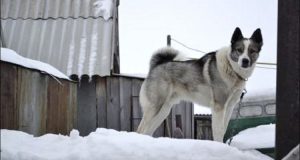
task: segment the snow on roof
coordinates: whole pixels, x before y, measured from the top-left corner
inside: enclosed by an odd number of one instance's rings
[[[107,20],[112,16],[112,4],[113,6],[112,0],[98,0],[93,3],[93,4],[95,8],[94,13],[96,16],[101,15],[103,15],[103,17],[106,21]]]
[[[219,159],[226,160],[240,159],[247,160],[269,160],[271,158],[256,151],[242,151],[234,147],[231,147],[226,144],[212,141],[202,140],[181,139],[159,138],[153,138],[149,136],[137,134],[138,133],[119,132],[114,130],[98,128],[95,132],[90,133],[88,136],[84,137],[79,136],[79,132],[76,130],[72,130],[69,136],[49,134],[39,137],[34,137],[26,133],[20,131],[16,131],[1,129],[1,159],[45,159],[49,160],[60,159],[68,160],[79,159],[85,159],[124,160],[142,160],[146,159],[169,160],[215,160]]]
[[[134,78],[144,79],[148,76],[145,74],[128,74],[124,73],[118,74],[115,73],[112,75],[116,76],[120,76],[123,77],[121,76],[125,77]]]
[[[198,105],[194,103],[194,114],[209,115],[211,115],[211,109],[207,107]]]
[[[234,136],[230,145],[238,148],[243,150],[248,149],[268,148],[272,148],[275,147],[275,124],[270,124],[266,125],[261,125],[253,128],[249,128],[244,130],[240,132],[236,135]]]
[[[272,88],[266,88],[259,90],[251,91],[246,93],[244,97],[243,102],[251,102],[255,101],[270,100],[275,100],[276,98],[276,88],[274,87]]]
[[[1,61],[3,61],[19,65],[27,68],[36,69],[54,76],[56,77],[65,79],[70,80],[69,77],[64,74],[58,70],[54,67],[46,63],[26,58],[21,56],[14,51],[10,49],[6,48],[1,48]]]

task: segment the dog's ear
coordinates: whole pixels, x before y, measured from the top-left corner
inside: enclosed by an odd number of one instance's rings
[[[231,39],[231,43],[233,44],[239,40],[243,39],[244,38],[241,31],[239,27],[237,27],[234,32]]]
[[[259,28],[255,30],[250,39],[251,39],[255,42],[261,45],[263,44],[263,41],[261,32],[260,28]]]

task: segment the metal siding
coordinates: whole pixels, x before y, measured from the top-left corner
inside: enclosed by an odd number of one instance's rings
[[[29,19],[25,20],[19,19],[16,20],[10,19],[1,20],[4,33],[2,37],[7,45],[7,48],[13,49],[18,53],[25,57],[45,62],[50,64],[57,68],[68,76],[75,74],[79,76],[86,75],[96,75],[105,76],[110,75],[111,67],[112,35],[113,29],[112,31],[113,20],[105,21],[101,18],[95,19],[91,18],[87,19],[80,18],[78,19],[58,19],[36,20]]]
[[[17,18],[24,19],[33,19],[62,18],[66,18],[70,17],[75,18],[81,17],[86,18],[90,17],[95,18],[103,16],[103,12],[99,12],[99,14],[95,13],[96,6],[93,4],[98,0],[1,0],[1,18],[4,19],[8,18],[17,19]]]

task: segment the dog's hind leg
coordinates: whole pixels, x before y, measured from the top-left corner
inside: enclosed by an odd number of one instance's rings
[[[151,122],[158,111],[154,108],[156,107],[146,107],[144,111],[143,112],[143,116],[141,121],[138,127],[137,132],[137,133],[146,134],[145,132],[145,128],[146,128],[150,125],[150,121]]]
[[[153,134],[155,131],[167,117],[169,114],[171,110],[172,106],[173,105],[168,102],[167,102],[163,104],[161,108],[152,119],[145,123],[149,123],[146,125],[145,124],[143,130],[144,134],[150,135],[154,135]]]

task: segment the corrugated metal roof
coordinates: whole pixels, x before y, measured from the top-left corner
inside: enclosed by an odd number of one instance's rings
[[[57,68],[64,73],[69,76],[74,74],[79,76],[86,75],[90,76],[95,75],[105,76],[110,75],[113,64],[113,48],[115,39],[112,37],[116,34],[114,28],[115,20],[111,18],[104,20],[101,16],[96,18],[93,12],[93,5],[96,0],[8,0],[1,0],[1,26],[4,34],[0,36],[6,47],[14,50],[19,54],[25,57],[45,62],[50,64]]]
[[[40,19],[57,18],[66,18],[70,17],[77,18],[81,17],[86,18],[91,17],[95,18],[99,17],[103,17],[104,12],[98,12],[99,4],[98,5],[99,0],[1,0],[1,18],[3,19],[10,18],[15,19],[19,18],[24,19],[37,19],[42,18]],[[109,11],[112,12],[112,10]]]
[[[2,20],[2,25],[4,32],[3,38],[7,47],[28,58],[42,61],[50,64],[54,66],[64,73],[70,76],[73,74],[80,76],[84,74],[91,75],[99,75],[101,76],[110,75],[111,57],[112,27],[112,20],[105,22],[102,18],[98,19],[83,19],[60,19],[54,20],[50,19],[46,20],[20,20],[22,19],[14,20],[10,19]]]

